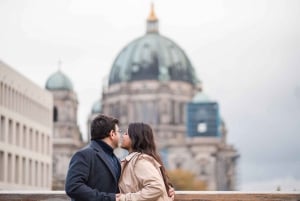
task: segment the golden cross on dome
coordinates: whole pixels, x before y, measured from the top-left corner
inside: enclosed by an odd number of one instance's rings
[[[157,19],[154,9],[154,5],[155,4],[151,3],[151,8],[150,13],[148,17],[148,21],[157,21]]]

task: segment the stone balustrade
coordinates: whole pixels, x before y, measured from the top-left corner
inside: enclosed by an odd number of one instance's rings
[[[288,192],[279,191],[269,192],[251,192],[229,191],[225,191],[227,192],[221,191],[176,191],[175,201],[300,201],[300,191]],[[68,196],[66,195],[64,191],[0,191],[0,201],[63,201],[70,200]]]

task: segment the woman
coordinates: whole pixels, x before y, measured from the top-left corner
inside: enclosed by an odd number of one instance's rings
[[[128,128],[128,131],[123,134],[121,147],[129,151],[129,155],[121,161],[122,170],[119,182],[120,193],[122,193],[116,197],[121,201],[146,201],[150,200],[157,201],[164,201],[173,200],[175,196],[169,197],[167,191],[174,195],[173,189],[170,190],[167,174],[161,159],[156,150],[153,133],[151,128],[148,124],[140,123],[131,123]]]

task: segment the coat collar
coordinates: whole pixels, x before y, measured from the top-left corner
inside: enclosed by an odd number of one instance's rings
[[[96,141],[92,140],[91,140],[90,144],[91,148],[92,148],[98,152],[101,151],[103,151],[101,147]]]
[[[106,154],[102,148],[96,141],[92,140],[90,143],[91,148],[92,148],[97,151],[97,156],[102,160],[109,170],[113,176],[116,182],[117,183],[118,183],[118,179],[116,177],[115,173],[113,172],[113,168],[115,168],[111,166],[113,165],[107,157]]]
[[[126,163],[135,158],[137,158],[137,157],[142,155],[143,158],[147,160],[152,162],[156,167],[160,167],[161,166],[153,157],[146,154],[145,154],[138,152],[133,152],[131,153],[125,157],[122,161],[122,163]]]
[[[136,156],[141,155],[141,153],[137,152],[133,152],[131,153],[125,157],[122,161],[127,161],[127,162],[131,160],[132,158]]]

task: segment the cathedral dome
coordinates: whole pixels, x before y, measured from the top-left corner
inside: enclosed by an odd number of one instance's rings
[[[102,105],[100,100],[98,100],[93,104],[92,108],[91,112],[93,113],[91,114],[97,114],[102,112]]]
[[[72,91],[73,89],[73,85],[69,78],[59,70],[57,72],[51,75],[48,79],[46,83],[46,89],[51,90],[67,90]]]
[[[123,48],[114,61],[109,76],[109,85],[122,82],[128,82],[140,80],[158,80],[162,81],[175,80],[187,82],[195,85],[198,81],[195,71],[190,61],[183,50],[174,42],[168,38],[159,34],[158,29],[158,21],[152,9],[147,21],[147,31],[145,35],[133,41]]]

